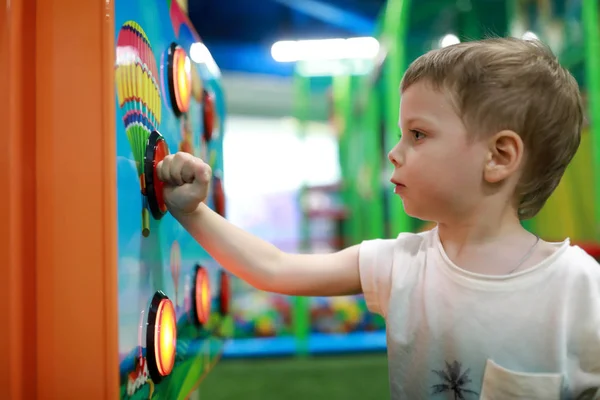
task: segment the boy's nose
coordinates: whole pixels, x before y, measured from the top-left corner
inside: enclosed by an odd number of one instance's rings
[[[400,155],[398,150],[398,146],[395,146],[388,154],[388,158],[391,163],[397,168],[401,166],[402,164],[401,155]]]

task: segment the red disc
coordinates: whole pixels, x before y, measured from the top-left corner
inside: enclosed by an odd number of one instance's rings
[[[155,195],[158,206],[162,212],[167,212],[167,207],[164,200],[163,189],[164,185],[162,181],[158,179],[157,170],[157,165],[169,154],[169,150],[165,140],[159,140],[156,145],[154,151],[153,175],[154,177]]]
[[[231,284],[229,275],[225,271],[221,271],[221,289],[219,302],[220,304],[220,311],[219,309],[221,315],[225,316],[229,314],[231,298]]]
[[[226,208],[225,200],[225,196],[222,181],[219,177],[213,177],[213,198],[215,211],[221,216],[225,217],[225,206]]]
[[[207,142],[211,140],[214,127],[215,117],[215,109],[213,97],[206,91],[204,91],[203,96],[203,115],[204,133],[204,137]]]

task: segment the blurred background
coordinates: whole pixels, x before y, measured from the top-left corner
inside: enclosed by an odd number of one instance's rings
[[[191,58],[211,58],[220,69],[227,110],[223,151],[228,218],[235,224],[291,252],[329,252],[376,237],[390,237],[401,231],[421,231],[431,226],[403,215],[401,203],[393,200],[388,182],[390,171],[386,155],[397,139],[398,83],[407,64],[426,51],[462,41],[497,35],[540,39],[548,44],[576,77],[590,106],[581,149],[562,183],[539,216],[525,224],[546,240],[562,240],[566,235],[596,256],[597,198],[593,172],[599,168],[598,146],[590,132],[598,114],[597,2],[582,0],[344,0],[188,0],[181,0],[209,52],[191,52]],[[232,304],[234,335],[226,344],[223,359],[201,385],[200,396],[211,399],[386,399],[388,395],[384,320],[367,312],[362,296],[331,298],[293,298],[260,292],[235,279]]]

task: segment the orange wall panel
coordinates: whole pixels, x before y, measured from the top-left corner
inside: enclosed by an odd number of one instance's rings
[[[29,29],[30,18],[35,16],[35,0],[4,0],[0,6],[0,119],[3,123],[3,142],[0,148],[0,180],[3,186],[0,213],[0,280],[3,284],[0,301],[0,315],[4,317],[0,337],[0,366],[1,386],[4,399],[31,399],[36,397],[35,372],[36,357],[35,278],[36,257],[35,244],[35,135],[36,131],[34,98],[35,90],[35,30]]]
[[[110,1],[42,0],[37,2],[36,23],[36,117],[37,123],[36,158],[37,322],[37,385],[41,399],[109,399],[118,397],[116,239],[114,113],[111,101],[114,97],[113,80],[113,36],[112,5]]]

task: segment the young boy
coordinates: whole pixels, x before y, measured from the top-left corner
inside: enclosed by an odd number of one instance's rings
[[[419,234],[400,233],[396,239],[367,241],[330,255],[290,255],[232,225],[204,205],[211,174],[208,164],[183,152],[167,157],[158,167],[159,178],[165,182],[165,196],[170,212],[222,266],[259,289],[291,295],[330,296],[364,293],[369,309],[386,317],[391,399],[600,399],[600,266],[584,251],[568,242],[548,243],[524,229],[519,221],[534,216],[553,192],[578,147],[583,116],[578,84],[546,47],[538,42],[509,39],[489,39],[433,50],[413,62],[402,79],[400,117],[401,139],[388,155],[395,169],[390,180],[408,215],[438,224],[433,230]]]

